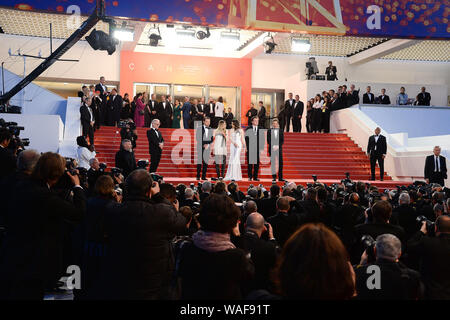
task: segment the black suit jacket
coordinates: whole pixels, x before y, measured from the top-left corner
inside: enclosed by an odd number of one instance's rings
[[[83,127],[89,127],[90,125],[91,120],[91,116],[87,106],[84,103],[80,108],[81,119],[81,123]],[[92,112],[92,121],[95,121],[95,118],[93,110],[91,108]]]
[[[290,101],[289,99],[285,101],[285,109],[284,107],[285,112],[285,116],[292,116],[294,110],[295,104],[296,103],[295,99],[292,99],[292,105],[291,107]]]
[[[4,148],[0,146],[0,180],[5,177],[14,172],[16,168],[16,158],[10,150],[6,148]]]
[[[379,103],[382,104],[391,104],[389,96],[385,95],[383,96],[381,95],[377,98],[379,98]]]
[[[164,140],[160,131],[158,131],[159,135],[159,138],[156,134],[154,129],[152,128],[147,131],[147,136],[149,144],[149,150],[150,154],[159,154],[163,151],[162,150],[159,145],[159,143],[163,143],[165,141]]]
[[[274,132],[272,132],[276,129],[269,129],[267,132],[267,142],[269,151],[269,155],[271,155],[273,146],[278,146],[281,153],[284,142],[284,132],[280,129],[278,129],[278,136],[279,134],[278,140],[278,144],[276,140],[275,141]],[[272,139],[272,135],[274,140],[274,144],[275,145],[271,146]]]
[[[137,169],[135,157],[134,152],[130,152],[122,149],[116,153],[115,160],[115,166],[123,170],[123,174],[126,178],[130,173],[136,169]]]
[[[248,126],[252,125],[251,124],[252,118],[256,116],[257,116],[258,112],[257,109],[252,108],[247,111],[246,116],[248,119]]]
[[[374,104],[375,102],[375,95],[372,93],[370,93],[370,97],[368,93],[364,93],[363,98],[363,103],[366,104]]]
[[[118,121],[119,119],[120,121],[120,114],[121,110],[123,107],[123,100],[121,96],[117,94],[115,98],[111,95],[110,94],[108,102],[107,104],[108,112],[110,112],[113,114],[113,118]]]
[[[418,102],[418,106],[419,105],[429,106],[430,105],[431,97],[430,93],[426,92],[424,93],[420,92],[417,97]]]
[[[95,90],[95,91],[99,91],[100,93],[100,98],[102,99],[102,103],[106,103],[106,93],[101,84],[100,83],[96,85]],[[105,87],[106,89],[106,84]]]
[[[387,152],[387,147],[386,138],[382,135],[380,133],[377,143],[375,143],[375,135],[372,135],[369,139],[367,150],[367,154],[377,156],[381,155],[385,155]],[[376,151],[375,149],[376,146]]]
[[[430,179],[432,174],[435,170],[435,162],[434,155],[431,155],[426,158],[424,173],[425,180],[426,179]],[[447,179],[447,177],[446,158],[442,156],[439,156],[440,164],[440,171],[443,175],[444,179]]]
[[[327,80],[332,80],[337,79],[336,72],[337,74],[337,70],[336,66],[328,66],[325,73],[327,76]]]
[[[419,231],[412,237],[408,243],[408,252],[411,258],[415,258],[421,261],[421,265],[420,272],[425,285],[425,298],[430,299],[441,299],[450,300],[450,278],[447,273],[450,269],[450,234],[444,234],[434,237],[430,237],[425,235]]]
[[[164,109],[163,101],[156,105],[156,107],[157,115],[159,119],[167,119],[171,117],[173,112],[171,104],[167,101],[165,101],[165,103],[166,105]]]
[[[295,101],[293,113],[294,118],[298,118],[298,116],[302,116],[303,115],[304,107],[304,103],[301,101],[297,101],[296,103]]]

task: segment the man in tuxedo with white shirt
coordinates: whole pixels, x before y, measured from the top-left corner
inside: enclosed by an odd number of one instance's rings
[[[205,117],[201,130],[201,137],[197,128],[195,131],[198,148],[199,148],[201,144],[201,152],[198,153],[198,157],[201,157],[201,163],[197,163],[197,174],[196,179],[200,181],[200,171],[202,175],[201,180],[207,180],[206,174],[207,174],[208,163],[209,161],[211,150],[210,151],[211,144],[213,140],[213,130],[210,126],[211,120],[209,117]]]
[[[144,110],[144,127],[150,127],[153,120],[157,118],[157,115],[158,103],[156,100],[156,94],[152,94],[151,97],[151,101],[150,99]]]
[[[260,161],[260,154],[261,148],[264,148],[264,145],[261,146],[260,141],[260,137],[264,134],[259,125],[259,118],[256,116],[251,119],[252,126],[247,127],[245,134],[246,148],[246,158],[248,166],[248,176],[249,180],[259,181],[258,176],[259,167]],[[264,143],[264,141],[261,142]]]
[[[92,103],[92,98],[90,97],[85,97],[81,107],[80,108],[80,113],[81,117],[80,117],[82,128],[82,133],[85,138],[89,136],[90,145],[94,145],[94,125],[96,120],[94,116],[94,113],[91,107]]]
[[[367,91],[363,96],[363,103],[366,104],[374,104],[375,102],[375,97],[373,93],[371,93],[371,87],[369,86],[367,87]]]
[[[386,156],[387,151],[387,147],[386,138],[381,134],[381,130],[378,126],[375,130],[375,135],[372,135],[369,139],[367,150],[367,154],[370,156],[371,174],[371,180],[374,181],[375,179],[375,170],[376,162],[378,162],[380,169],[380,180],[383,181],[384,175],[384,160]]]
[[[293,94],[292,93],[288,93],[289,99],[285,101],[284,113],[286,129],[286,132],[289,132],[290,128],[290,124],[291,118],[293,114],[294,109],[295,101],[293,98]]]
[[[429,183],[436,183],[444,187],[444,180],[447,179],[447,175],[446,158],[440,155],[442,149],[438,146],[435,146],[433,152],[434,154],[427,157],[425,164],[424,176],[428,184]]]
[[[379,101],[380,104],[384,104],[388,105],[391,104],[389,96],[385,94],[386,90],[384,89],[385,88],[381,89],[381,95],[378,97]]]
[[[301,102],[298,95],[295,96],[295,101],[293,113],[293,121],[292,119],[293,125],[293,132],[301,132],[302,127],[301,122],[304,109],[304,105],[302,101]]]
[[[123,100],[121,96],[117,93],[117,89],[112,89],[107,104],[107,111],[108,125],[111,126],[117,126],[117,125],[120,120],[120,113],[123,107]]]
[[[282,130],[280,130],[280,125],[278,120],[274,119],[272,122],[272,129],[269,129],[267,133],[267,141],[270,159],[271,159],[271,166],[272,178],[274,182],[277,175],[276,164],[278,161],[278,173],[279,181],[283,181],[283,158],[282,149],[284,142],[284,134]]]
[[[105,78],[103,75],[101,78],[100,76],[100,83],[95,86],[95,91],[100,93],[99,94],[100,102],[99,109],[100,119],[96,119],[100,122],[99,125],[107,125],[107,121],[106,98],[107,88],[105,84],[106,83]]]
[[[162,95],[161,98],[161,102],[158,104],[157,109],[157,118],[160,120],[162,129],[163,128],[170,128],[171,126],[171,121],[170,121],[172,114],[172,110],[169,104],[166,99],[166,95]]]
[[[147,136],[149,144],[149,151],[151,158],[151,162],[149,170],[150,173],[156,173],[161,157],[164,144],[164,140],[161,133],[160,134],[159,129],[161,122],[157,119],[153,119],[151,124],[151,128],[147,132]]]

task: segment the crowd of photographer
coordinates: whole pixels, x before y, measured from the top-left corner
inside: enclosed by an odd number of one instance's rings
[[[447,274],[450,264],[450,190],[435,184],[418,183],[395,190],[380,190],[369,184],[351,181],[349,177],[340,183],[328,186],[316,181],[304,187],[288,181],[283,187],[273,184],[268,191],[260,184],[241,191],[236,181],[226,184],[222,181],[174,186],[164,182],[163,177],[147,172],[148,161],[131,161],[137,165],[126,172],[115,167],[109,170],[94,157],[88,160],[88,167],[54,153],[39,154],[31,149],[19,152],[12,168],[2,167],[0,195],[3,206],[0,217],[1,232],[0,267],[0,299],[43,299],[46,292],[54,292],[61,284],[59,280],[71,265],[79,266],[81,271],[81,288],[73,290],[74,299],[373,299],[450,299],[450,279]],[[133,142],[124,138],[118,161],[128,161]],[[1,130],[1,151],[10,141],[9,131]],[[87,147],[80,139],[81,148]]]

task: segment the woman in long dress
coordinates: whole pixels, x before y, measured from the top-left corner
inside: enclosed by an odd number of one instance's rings
[[[181,111],[182,107],[179,100],[176,100],[175,105],[173,111],[172,128],[180,128],[181,115]]]
[[[214,148],[216,173],[218,178],[222,178],[224,177],[226,161],[227,149],[227,142],[226,135],[227,137],[226,125],[226,121],[222,120],[218,122],[218,127],[214,134]]]
[[[233,119],[232,123],[231,136],[231,140],[230,155],[227,172],[224,180],[227,181],[233,180],[236,181],[241,181],[242,179],[241,163],[240,159],[241,153],[243,146],[245,147],[244,133],[238,121]]]
[[[136,107],[134,115],[134,122],[137,128],[138,127],[144,127],[145,118],[144,117],[144,113],[145,105],[142,100],[142,94],[140,93],[139,92],[135,98]]]

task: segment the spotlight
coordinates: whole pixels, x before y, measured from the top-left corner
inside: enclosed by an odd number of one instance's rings
[[[116,46],[118,42],[119,41],[115,39],[109,36],[109,35],[102,31],[98,31],[94,29],[89,36],[88,35],[85,39],[94,50],[102,50],[107,51],[109,55],[112,55],[116,50]]]
[[[206,27],[206,32],[202,31],[203,30],[197,31],[196,35],[197,39],[202,40],[206,38],[209,38],[211,34],[210,33],[209,27]]]
[[[229,50],[234,50],[238,48],[240,44],[240,35],[238,32],[234,32],[230,31],[231,32],[223,31],[225,32],[221,32],[221,42],[223,45],[223,47]]]
[[[154,47],[158,46],[158,42],[163,39],[161,38],[159,27],[157,28],[154,26],[153,30],[154,29],[158,31],[158,34],[154,33],[150,34],[149,38],[150,42],[149,44]]]
[[[270,40],[264,42],[264,49],[266,54],[271,54],[277,45],[274,41],[273,36],[270,36]]]
[[[310,41],[306,39],[292,38],[291,41],[291,51],[296,52],[309,52],[311,48],[311,46]]]

